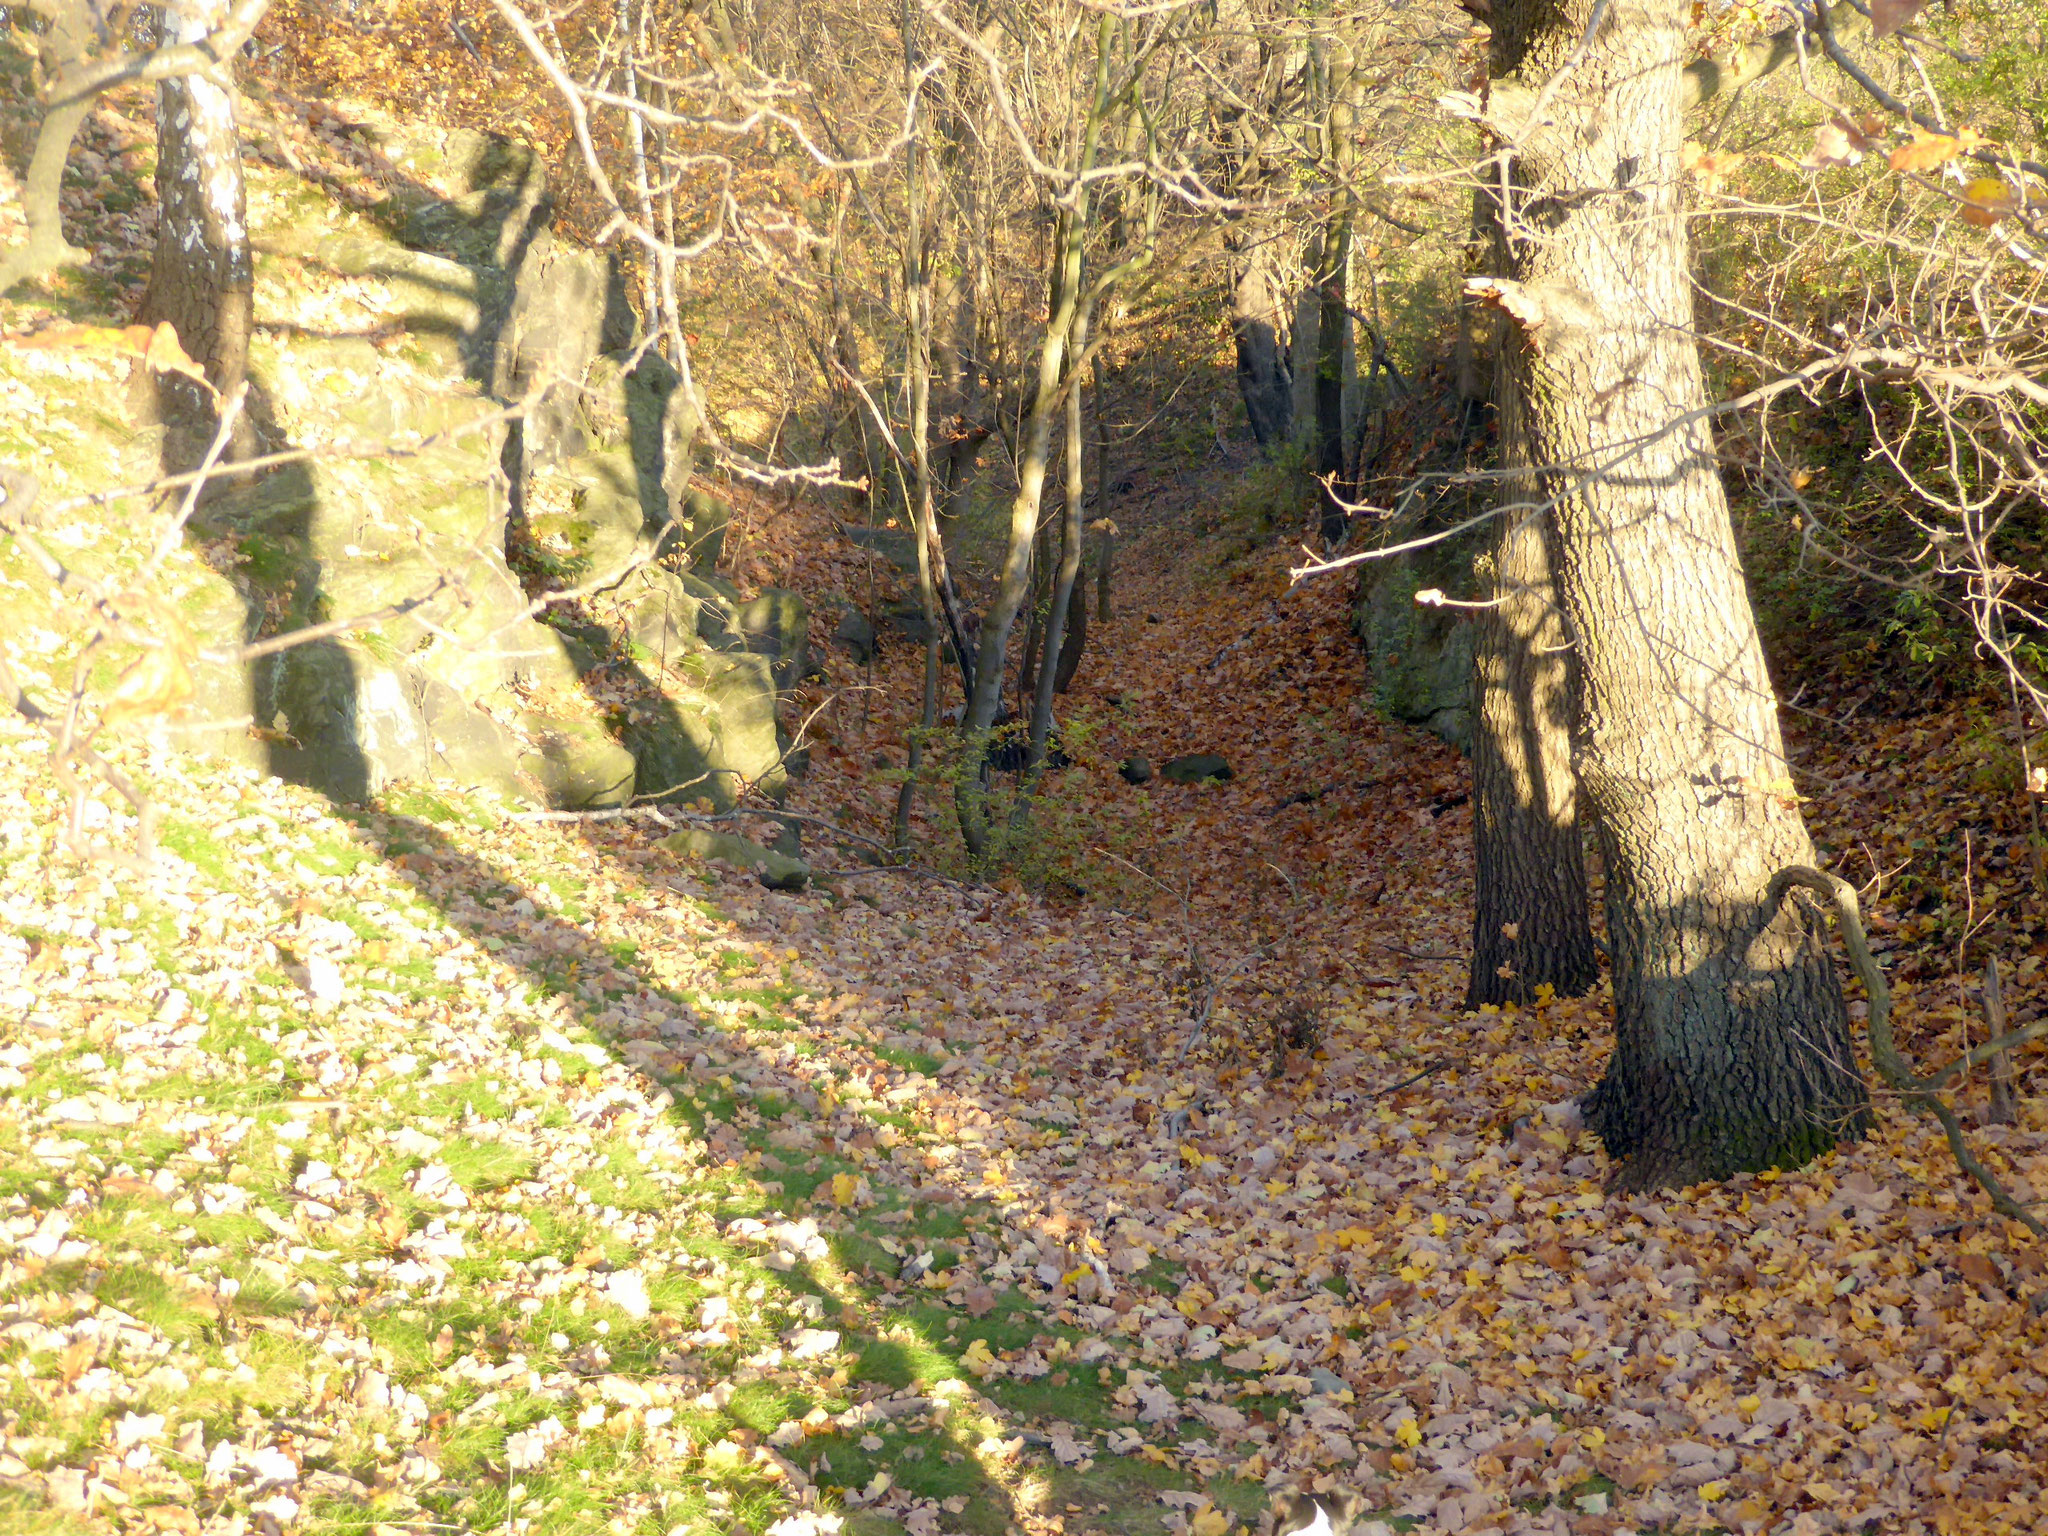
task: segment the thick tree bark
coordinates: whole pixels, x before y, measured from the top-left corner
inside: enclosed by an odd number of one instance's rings
[[[1606,1076],[1585,1105],[1627,1188],[1686,1183],[1769,1166],[1795,1165],[1864,1128],[1868,1114],[1833,966],[1796,905],[1767,906],[1765,892],[1777,870],[1813,859],[1790,783],[1775,708],[1705,420],[1680,195],[1686,0],[1508,0],[1494,8],[1494,73],[1550,95],[1541,121],[1515,127],[1517,200],[1504,219],[1511,273],[1491,289],[1530,344],[1513,348],[1508,380],[1528,412],[1532,457],[1555,501],[1560,599],[1585,688],[1575,764],[1604,858],[1618,1035]]]
[[[224,396],[241,383],[246,373],[253,307],[253,275],[234,92],[202,75],[168,77],[158,85],[159,157],[156,180],[161,211],[152,275],[138,314],[143,323],[170,322],[187,354],[202,364],[210,382]],[[198,44],[227,20],[226,0],[170,0],[160,9],[163,44]]]
[[[1496,606],[1479,620],[1475,637],[1475,729],[1473,747],[1475,885],[1473,955],[1466,1007],[1530,1002],[1545,985],[1557,996],[1580,996],[1599,980],[1598,958],[1589,922],[1589,899],[1569,746],[1577,683],[1563,625],[1551,600],[1551,520],[1540,514],[1511,511],[1504,518],[1494,557]]]
[[[1502,513],[1493,554],[1494,607],[1481,615],[1475,628],[1473,776],[1475,881],[1473,955],[1466,1006],[1528,1003],[1546,985],[1558,996],[1580,996],[1599,980],[1570,742],[1579,702],[1575,655],[1554,599],[1555,525],[1541,505],[1542,484],[1533,473],[1528,425],[1520,394],[1507,383],[1470,391],[1461,355],[1460,395],[1500,402],[1495,461],[1501,471]],[[1507,254],[1501,233],[1498,183],[1476,191],[1467,272],[1498,271]],[[1479,358],[1491,375],[1507,368],[1493,335],[1499,312],[1468,294],[1461,312],[1461,340],[1485,338]]]

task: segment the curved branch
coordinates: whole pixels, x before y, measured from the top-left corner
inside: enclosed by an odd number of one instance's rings
[[[1969,1056],[1952,1063],[1931,1077],[1917,1077],[1897,1049],[1891,1026],[1891,999],[1888,984],[1869,947],[1855,889],[1839,877],[1805,866],[1790,866],[1772,877],[1762,908],[1766,921],[1776,913],[1786,895],[1794,888],[1804,888],[1824,899],[1836,913],[1850,962],[1869,996],[1868,1031],[1873,1062],[1885,1083],[1899,1093],[1909,1106],[1931,1112],[1939,1119],[1958,1164],[1984,1190],[1998,1213],[2027,1227],[2035,1236],[2048,1237],[2048,1227],[2016,1200],[1997,1177],[1971,1152],[1954,1110],[1937,1093],[1939,1086],[1964,1067]],[[2019,1041],[2011,1035],[1998,1042],[2003,1049]]]

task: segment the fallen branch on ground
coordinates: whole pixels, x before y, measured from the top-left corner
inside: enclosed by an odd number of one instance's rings
[[[1869,997],[1868,1029],[1872,1058],[1882,1079],[1913,1108],[1926,1110],[1939,1119],[1958,1164],[1986,1192],[1995,1210],[2040,1237],[2048,1237],[2048,1226],[2024,1207],[1971,1151],[1954,1110],[1939,1095],[1939,1087],[1965,1069],[2048,1032],[2048,1021],[2005,1035],[1992,1044],[1966,1053],[1928,1077],[1916,1076],[1896,1047],[1891,1025],[1891,997],[1888,984],[1870,949],[1855,890],[1845,880],[1810,867],[1794,866],[1779,871],[1769,886],[1763,908],[1765,921],[1774,916],[1788,893],[1796,887],[1806,888],[1828,901],[1839,919],[1848,956]]]

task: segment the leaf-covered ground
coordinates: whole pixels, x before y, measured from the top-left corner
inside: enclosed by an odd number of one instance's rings
[[[1802,1171],[1641,1199],[1606,1198],[1603,1156],[1569,1106],[1597,1074],[1606,1036],[1600,997],[1510,1015],[1461,1013],[1469,817],[1454,756],[1369,714],[1336,587],[1287,594],[1277,554],[1220,564],[1161,508],[1067,711],[1079,758],[1037,811],[1043,889],[855,871],[796,896],[669,854],[650,822],[538,823],[479,799],[412,790],[354,812],[234,769],[133,754],[164,808],[166,857],[151,874],[65,863],[40,745],[11,730],[0,749],[0,1525],[34,1531],[578,1531],[1226,1532],[1258,1522],[1270,1484],[1353,1488],[1388,1526],[1426,1531],[2038,1532],[2048,1325],[2031,1313],[2041,1253],[1987,1215],[1927,1126],[1883,1104],[1878,1135]],[[895,794],[873,765],[902,739],[915,653],[886,650],[868,706],[834,706],[799,808],[868,829]],[[1915,832],[1910,808],[1858,833],[1874,774],[1954,769],[1922,832],[1971,794],[1965,761],[1873,728],[1867,753],[1832,737],[1808,787],[1835,846]],[[1886,905],[1908,1034],[1932,1050],[1962,1015],[1942,947],[1916,932],[1950,908]],[[2018,1185],[2048,1190],[2040,1101],[2023,1097],[2022,1125],[1977,1134]],[[1126,786],[1113,763],[1204,749],[1232,760],[1227,784]],[[2003,919],[2023,1013],[2040,966],[2011,897]]]
[[[1271,1484],[1353,1489],[1387,1526],[1428,1531],[2034,1532],[2044,1528],[2042,1252],[1987,1215],[1928,1126],[1881,1102],[1878,1134],[1805,1170],[1647,1199],[1610,1200],[1570,1102],[1597,1078],[1608,1034],[1603,996],[1506,1015],[1461,1012],[1470,870],[1466,770],[1446,748],[1371,714],[1337,584],[1288,593],[1281,556],[1218,529],[1206,478],[1137,465],[1116,510],[1127,531],[1114,623],[1100,624],[1063,720],[1073,754],[992,884],[872,871],[813,827],[812,859],[845,871],[799,896],[663,852],[651,822],[539,823],[477,798],[409,790],[360,811],[211,764],[127,754],[164,809],[166,859],[148,875],[59,858],[60,798],[36,739],[0,728],[0,1528],[12,1532],[539,1532],[1216,1536],[1259,1523]],[[1835,868],[1878,889],[1871,911],[1909,1045],[1932,1063],[1982,1026],[1965,984],[1996,953],[2018,1023],[2041,1008],[2043,938],[1998,719],[1959,709],[1917,721],[1793,719],[1809,814]],[[829,655],[799,809],[872,837],[886,831],[916,696],[916,649],[888,636],[875,669]],[[131,298],[148,269],[147,100],[91,124],[65,208],[99,256],[68,304],[91,316]],[[888,599],[902,583],[831,532],[827,516],[741,498],[730,563],[741,580]],[[281,95],[255,102],[254,213],[294,164],[363,201],[378,183],[342,120]],[[1972,1132],[2025,1198],[2048,1193],[2047,1120],[2023,1078],[2021,1124]],[[1211,750],[1230,759],[1228,783],[1126,785],[1117,763]],[[953,847],[943,783],[919,799],[924,844]],[[97,834],[120,845],[123,817],[96,807]]]

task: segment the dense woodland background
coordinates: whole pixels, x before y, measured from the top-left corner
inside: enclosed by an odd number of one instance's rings
[[[1140,1531],[1296,1527],[1302,1489],[1359,1531],[2036,1531],[2048,1131],[2035,1084],[2048,940],[2048,668],[2041,597],[2048,522],[2048,41],[2035,3],[1046,4],[477,4],[49,1],[0,9],[0,574],[6,581],[1,1003],[0,1516],[34,1530]]]

